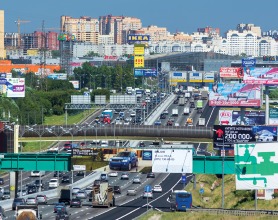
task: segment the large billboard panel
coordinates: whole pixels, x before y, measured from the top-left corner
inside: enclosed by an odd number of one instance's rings
[[[79,81],[77,80],[73,80],[68,82],[71,82],[74,88],[75,89],[79,89]]]
[[[193,154],[192,149],[186,149],[182,150],[176,149],[160,149],[158,150],[152,150],[152,172],[165,173],[192,173],[193,171],[192,166],[193,168]]]
[[[278,169],[277,171],[278,163],[278,148],[274,147],[272,143],[254,143],[250,144],[235,144],[235,164],[236,176],[235,174],[236,182],[236,190],[243,190],[266,189],[278,189]]]
[[[213,134],[214,148],[217,149],[222,149],[223,147],[226,149],[233,149],[233,145],[238,143],[261,142],[276,142],[277,140],[277,127],[275,126],[234,126],[214,125]]]
[[[185,71],[172,71],[174,72],[170,72],[170,84],[174,83],[183,82],[187,82],[187,72]]]
[[[265,111],[245,111],[242,120],[241,119],[241,115],[240,111],[230,110],[219,110],[219,125],[264,125],[265,123]]]
[[[23,78],[7,78],[6,86],[6,92],[7,97],[25,97],[25,79]]]
[[[241,67],[221,67],[220,70],[220,77],[223,78],[242,78],[243,76],[243,71]]]
[[[270,126],[272,124],[278,125],[278,109],[276,108],[270,108],[269,111],[269,122]]]
[[[209,105],[212,106],[219,106],[226,107],[224,106],[243,107],[260,107],[261,105],[261,86],[259,85],[255,85],[253,84],[249,85],[241,83],[217,83],[215,84],[210,84],[209,87]]]
[[[136,44],[138,45],[134,45],[134,55],[144,55],[145,53],[145,49],[144,45],[139,44],[141,45]]]
[[[248,67],[244,68],[244,73],[243,82],[247,84],[255,84],[274,85],[278,85],[278,68],[261,68]]]
[[[199,72],[190,72],[189,75],[189,82],[202,82],[202,78],[204,78],[202,76],[203,74]]]
[[[156,70],[157,69],[134,69],[134,76],[137,77],[142,77],[140,76],[149,77],[157,77],[157,73],[158,74]]]
[[[134,68],[144,68],[144,56],[134,56]]]
[[[214,81],[214,72],[205,72],[203,75],[203,82],[213,83]]]

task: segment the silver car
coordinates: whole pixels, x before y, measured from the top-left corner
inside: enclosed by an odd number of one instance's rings
[[[47,199],[46,195],[37,195],[36,198],[38,204],[47,204]]]
[[[80,188],[74,187],[72,190],[72,194],[75,195],[82,189]]]
[[[37,205],[37,201],[35,197],[28,197],[26,200],[26,204],[29,205]]]
[[[86,199],[87,198],[87,194],[85,190],[81,190],[77,192],[76,197],[77,198],[82,199]]]
[[[153,193],[151,192],[144,192],[143,194],[143,198],[151,198],[152,200],[153,196]]]
[[[27,194],[27,193],[26,189],[23,189],[22,192],[22,196],[21,194],[21,190],[18,190],[17,195],[19,197],[28,195]]]
[[[133,180],[133,184],[141,184],[141,180],[140,177],[134,177]]]
[[[136,196],[137,194],[137,190],[135,189],[128,189],[127,191],[127,195],[130,196]]]

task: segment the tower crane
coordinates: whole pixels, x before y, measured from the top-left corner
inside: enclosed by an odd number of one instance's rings
[[[27,20],[21,20],[18,18],[19,19],[14,22],[17,24],[18,34],[18,48],[20,48],[21,44],[20,29],[21,24],[24,23],[28,23],[31,21]]]

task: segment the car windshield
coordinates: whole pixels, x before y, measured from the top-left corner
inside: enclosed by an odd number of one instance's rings
[[[116,155],[119,157],[129,157],[130,156],[130,152],[121,152]]]
[[[57,180],[50,180],[50,182],[57,182]]]
[[[23,200],[23,198],[18,198],[14,199],[14,202],[22,202]]]

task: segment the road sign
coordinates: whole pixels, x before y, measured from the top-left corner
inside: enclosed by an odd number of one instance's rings
[[[144,189],[146,193],[147,192],[151,192],[152,190],[152,186],[150,185],[146,185]]]
[[[203,194],[204,193],[204,189],[202,187],[199,191],[200,194]]]
[[[182,174],[181,182],[184,183],[186,183],[186,174]]]

